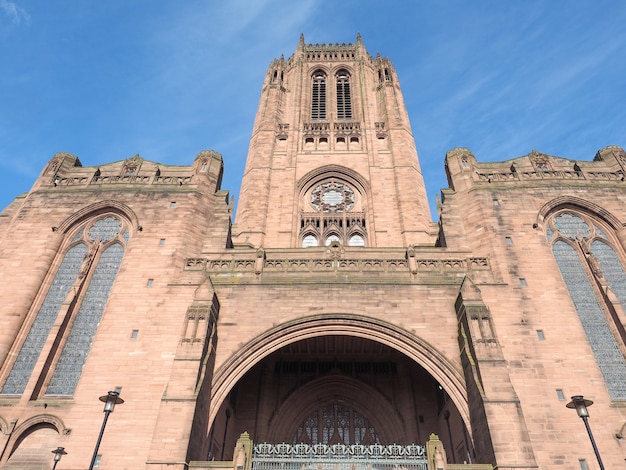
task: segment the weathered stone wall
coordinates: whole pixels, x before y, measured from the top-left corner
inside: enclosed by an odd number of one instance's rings
[[[590,410],[590,422],[606,466],[619,467],[623,462],[623,445],[614,435],[626,420],[626,409],[622,402],[611,399],[547,239],[545,218],[555,209],[595,213],[599,220],[620,220],[612,236],[620,256],[624,253],[622,224],[626,217],[624,210],[624,151],[618,148],[608,148],[599,152],[594,162],[576,162],[537,153],[500,163],[478,163],[467,149],[455,149],[448,154],[446,166],[452,190],[444,191],[441,217],[449,249],[469,248],[474,256],[484,256],[489,258],[497,283],[474,282],[487,309],[501,356],[500,362],[507,372],[501,377],[494,373],[494,359],[477,352],[475,360],[482,379],[484,405],[499,464],[506,466],[510,457],[521,451],[520,441],[531,450],[540,468],[575,467],[582,458],[591,466],[595,465],[595,458],[583,424],[573,411],[565,408],[570,396],[580,394],[596,402]],[[515,435],[509,421],[514,412],[522,417],[525,428],[523,435]],[[514,394],[506,398],[507,389]],[[626,322],[622,313],[621,322]]]
[[[126,403],[118,406],[110,417],[100,450],[103,468],[141,468],[148,460],[185,462],[196,399],[198,376],[206,356],[207,321],[202,321],[191,342],[184,342],[187,310],[192,303],[208,301],[196,291],[197,286],[186,285],[179,280],[185,258],[201,251],[204,247],[223,248],[227,245],[229,212],[225,194],[216,193],[222,169],[221,158],[213,152],[201,153],[192,167],[168,167],[136,158],[95,168],[76,166],[75,156],[57,155],[27,195],[1,221],[4,235],[0,244],[0,268],[4,281],[0,286],[0,293],[6,300],[0,308],[3,325],[0,347],[3,361],[2,378],[6,377],[55,274],[74,226],[89,218],[113,214],[126,220],[129,228],[129,242],[75,393],[69,397],[46,396],[46,359],[56,357],[55,337],[64,318],[57,318],[24,394],[20,396],[0,395],[0,415],[6,422],[17,421],[15,432],[3,428],[0,447],[7,445],[1,461],[6,461],[26,429],[19,426],[34,420],[56,430],[57,440],[51,444],[65,446],[69,454],[63,458],[63,468],[87,468],[103,418],[100,396],[119,387]],[[134,175],[126,174],[125,166],[134,166]]]

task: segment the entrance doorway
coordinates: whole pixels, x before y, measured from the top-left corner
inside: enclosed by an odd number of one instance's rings
[[[356,336],[340,335],[313,336],[286,345],[265,357],[244,374],[230,392],[217,413],[210,436],[210,458],[224,461],[232,458],[229,452],[240,433],[248,432],[255,444],[322,445],[365,445],[424,445],[431,433],[438,434],[446,446],[451,461],[463,462],[471,450],[470,440],[458,410],[442,386],[422,367],[413,360],[395,349],[379,342]]]

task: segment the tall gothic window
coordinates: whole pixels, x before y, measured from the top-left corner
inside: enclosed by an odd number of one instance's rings
[[[23,394],[53,325],[63,308],[64,322],[69,327],[59,329],[58,344],[63,345],[59,357],[50,357],[46,364],[53,364],[54,371],[44,370],[41,375],[48,376],[52,372],[46,393],[50,395],[72,395],[77,385],[99,323],[124,254],[124,247],[129,239],[129,231],[124,222],[111,214],[83,225],[72,238],[66,252],[2,389],[2,394]]]
[[[611,239],[592,218],[579,213],[561,212],[548,222],[547,237],[552,244],[552,250],[598,365],[602,373],[608,390],[614,400],[626,400],[626,388],[625,333],[610,296],[606,294],[612,292],[622,306],[626,308],[626,273]]]
[[[318,71],[313,75],[312,90],[312,94],[311,117],[313,120],[326,119],[326,76],[322,71]]]
[[[336,77],[337,97],[337,119],[352,119],[352,113],[349,74],[344,70],[340,70]]]

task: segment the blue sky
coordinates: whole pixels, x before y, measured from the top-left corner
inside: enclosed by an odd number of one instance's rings
[[[223,154],[226,169],[223,187],[237,197],[264,74],[273,58],[292,55],[302,32],[307,43],[354,42],[359,31],[370,54],[388,56],[396,67],[410,117],[430,200],[446,185],[443,167],[445,152],[454,147],[469,147],[480,161],[502,161],[537,151],[578,160],[591,160],[599,149],[612,144],[626,147],[626,2],[597,0],[501,1],[406,0],[372,1],[279,0],[169,1],[0,0],[0,208],[4,208],[17,195],[27,191],[54,153],[62,151],[76,154],[85,166],[98,165],[138,155],[165,164],[190,165],[200,149],[213,149]]]

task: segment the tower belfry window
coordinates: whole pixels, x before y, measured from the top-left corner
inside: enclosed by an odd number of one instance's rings
[[[312,90],[311,115],[311,119],[326,119],[326,78],[323,72],[320,71],[315,73],[313,77]]]
[[[337,119],[352,119],[351,99],[350,90],[350,82],[348,73],[344,71],[340,71],[337,75],[336,79],[337,95]]]

